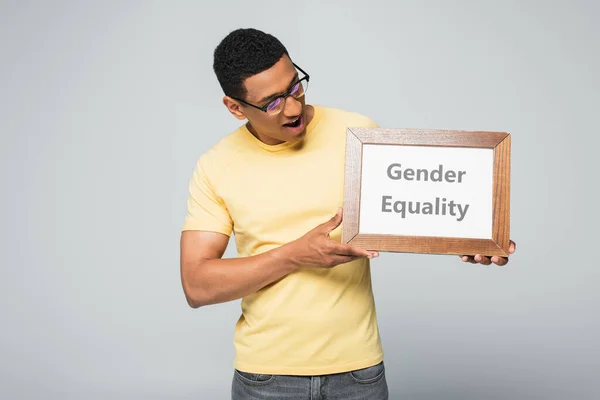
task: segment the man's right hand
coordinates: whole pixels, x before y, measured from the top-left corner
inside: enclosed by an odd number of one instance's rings
[[[301,238],[261,254],[245,257],[222,258],[230,237],[221,233],[198,231],[183,231],[181,239],[181,277],[186,298],[190,306],[195,308],[211,304],[221,303],[241,298],[255,292],[295,270],[299,267],[308,265],[328,268],[360,258],[378,256],[377,252],[367,251],[348,245],[338,243],[328,235],[342,223],[342,209],[334,217],[305,234]]]
[[[298,239],[290,243],[290,256],[292,261],[299,266],[311,266],[329,268],[361,258],[373,258],[379,256],[378,252],[365,250],[347,244],[343,244],[331,239],[330,233],[340,225],[342,221],[343,209],[339,208],[337,213],[328,221],[319,225]]]

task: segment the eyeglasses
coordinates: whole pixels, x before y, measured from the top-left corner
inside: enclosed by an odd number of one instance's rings
[[[307,73],[294,63],[292,63],[298,70],[304,74],[304,77],[295,82],[286,93],[283,94],[270,101],[262,107],[251,104],[239,98],[233,97],[232,98],[245,104],[260,110],[272,116],[279,114],[284,108],[286,97],[291,96],[297,99],[304,96],[308,88],[310,77]]]

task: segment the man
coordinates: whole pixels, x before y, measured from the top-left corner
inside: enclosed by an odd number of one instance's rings
[[[194,308],[242,298],[242,314],[237,322],[234,340],[236,353],[232,392],[232,399],[388,399],[388,392],[370,274],[370,261],[378,253],[341,244],[341,235],[346,127],[377,127],[371,119],[356,113],[305,103],[310,75],[293,62],[285,46],[273,36],[254,29],[239,29],[226,36],[214,51],[214,70],[225,95],[222,101],[234,118],[248,121],[221,140],[199,158],[189,185],[188,211],[181,238],[181,266],[182,284],[189,305]],[[222,259],[231,234],[235,235],[238,258]],[[490,263],[490,258],[478,256],[464,261]],[[508,261],[496,259],[498,265]]]

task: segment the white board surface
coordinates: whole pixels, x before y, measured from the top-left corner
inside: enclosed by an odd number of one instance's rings
[[[388,234],[397,235],[492,239],[493,149],[365,144],[363,148],[359,230],[361,234]]]

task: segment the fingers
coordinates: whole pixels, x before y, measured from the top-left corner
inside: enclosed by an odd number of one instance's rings
[[[328,234],[335,229],[341,224],[343,217],[343,210],[340,206],[336,213],[329,221],[325,222],[322,226],[326,234],[327,233]]]
[[[490,265],[491,263],[490,257],[487,257],[479,254],[474,256],[475,261],[483,265]]]
[[[463,262],[468,262],[474,264],[476,263],[473,256],[462,255],[461,258]]]
[[[473,256],[463,255],[461,258],[463,262],[467,262],[474,263],[474,259]]]
[[[332,247],[332,252],[337,255],[347,256],[362,257],[373,258],[379,256],[379,253],[375,251],[371,251],[362,249],[348,245],[344,244],[334,243]]]
[[[491,258],[491,260],[492,262],[497,265],[500,266],[506,265],[508,262],[508,258],[506,257],[501,257],[495,256]]]
[[[494,256],[493,257],[489,257],[478,254],[474,256],[470,256],[466,255],[461,256],[461,260],[464,262],[468,262],[474,264],[489,265],[493,263],[497,265],[505,265],[508,261],[506,258]]]
[[[332,257],[333,265],[330,266],[335,266],[353,261],[363,257],[349,256],[343,256],[337,255]]]
[[[360,259],[365,258],[365,256],[343,255],[336,255],[338,254],[331,256],[332,265],[330,266],[335,266],[341,264],[347,263],[356,260]],[[374,258],[378,256],[378,252],[370,252],[376,254],[368,257],[366,258]]]
[[[514,254],[514,253],[516,250],[516,244],[515,242],[511,240],[510,243],[509,250],[509,254]]]

